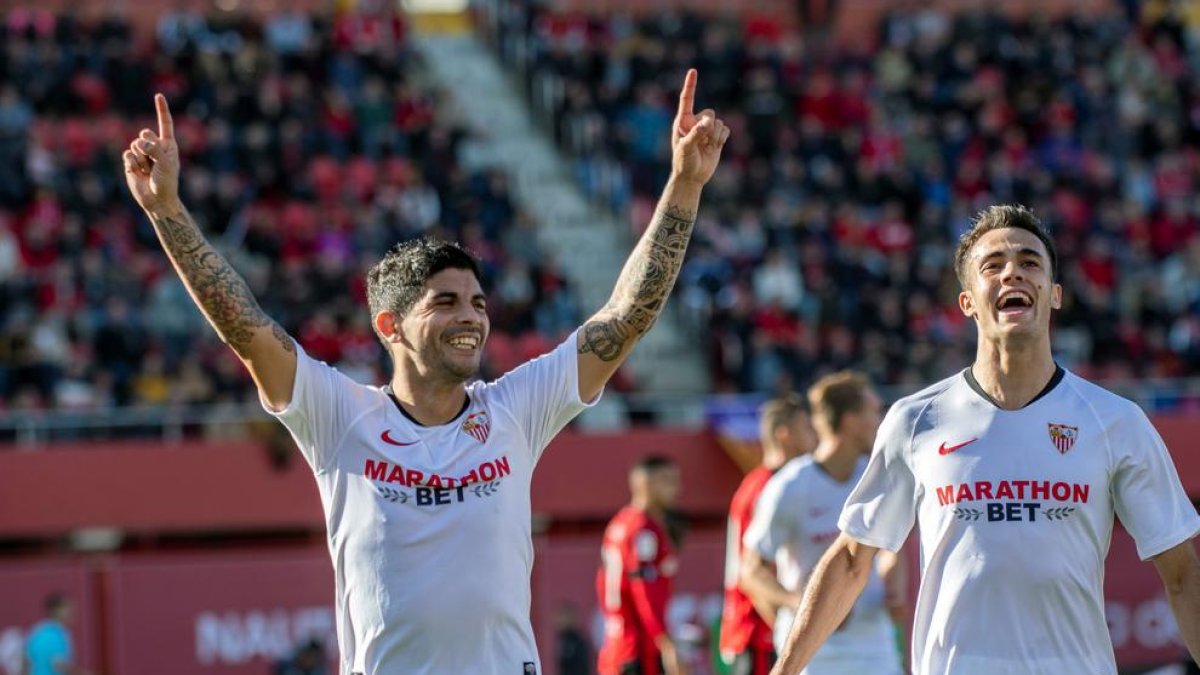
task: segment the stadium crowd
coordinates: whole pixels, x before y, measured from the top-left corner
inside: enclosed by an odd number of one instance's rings
[[[534,107],[547,117],[557,141],[572,155],[580,183],[594,197],[642,222],[669,160],[664,132],[670,122],[671,83],[686,65],[701,71],[699,104],[728,114],[733,135],[723,168],[706,194],[689,260],[681,275],[683,302],[698,323],[709,330],[713,373],[719,390],[774,392],[803,387],[822,373],[856,365],[881,384],[922,385],[963,367],[974,352],[974,328],[955,307],[958,287],[952,268],[954,244],[981,206],[997,202],[1025,202],[1051,227],[1061,248],[1064,307],[1056,319],[1056,356],[1062,364],[1096,380],[1200,375],[1200,199],[1196,192],[1200,153],[1200,14],[1192,3],[1164,0],[1127,4],[1127,14],[1007,19],[986,9],[953,17],[922,1],[897,3],[869,44],[840,43],[820,34],[787,29],[773,17],[747,11],[741,19],[707,19],[686,13],[592,16],[555,11],[531,0],[495,0],[487,13],[490,38],[500,54],[523,74]]]
[[[538,248],[530,216],[515,205],[502,173],[469,170],[458,162],[458,146],[469,138],[437,90],[425,83],[402,17],[393,9],[366,9],[324,17],[282,9],[262,22],[230,13],[201,14],[181,6],[159,18],[155,34],[140,34],[116,14],[93,18],[29,8],[10,9],[0,28],[0,409],[92,409],[115,405],[188,404],[253,401],[253,386],[233,355],[205,325],[123,184],[120,156],[126,140],[153,123],[152,92],[165,92],[174,108],[183,165],[182,195],[195,217],[240,270],[263,305],[311,353],[364,382],[382,382],[388,366],[367,321],[363,272],[399,240],[426,233],[461,240],[481,256],[491,295],[490,375],[546,350],[580,320],[577,302],[560,271]]]

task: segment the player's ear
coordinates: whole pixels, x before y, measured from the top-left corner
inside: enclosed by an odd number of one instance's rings
[[[1050,300],[1052,309],[1057,310],[1062,308],[1062,286],[1058,283],[1053,283],[1051,289],[1051,295]]]
[[[382,310],[373,316],[373,321],[377,332],[388,342],[397,342],[403,339],[400,317],[396,314],[387,310]]]
[[[959,292],[958,303],[960,310],[966,317],[975,318],[975,312],[976,310],[973,296],[965,289]]]

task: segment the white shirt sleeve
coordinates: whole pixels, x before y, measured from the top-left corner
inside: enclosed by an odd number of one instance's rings
[[[907,538],[914,524],[917,505],[917,484],[909,462],[909,453],[917,411],[911,406],[896,404],[890,409],[881,424],[871,456],[864,474],[847,499],[838,522],[839,527],[846,535],[866,545],[897,552]]]
[[[743,544],[746,548],[757,551],[766,562],[773,562],[777,551],[788,542],[795,526],[795,509],[784,503],[789,482],[788,472],[780,471],[767,482],[755,504],[752,518],[743,536]]]
[[[334,368],[312,358],[297,344],[297,364],[291,399],[288,406],[280,412],[271,411],[265,401],[260,400],[265,409],[288,429],[304,457],[316,474],[322,473],[330,466],[347,431],[358,418],[371,410],[375,403],[371,389],[355,382]]]
[[[599,400],[600,395],[591,401],[585,402],[580,399],[578,377],[577,336],[573,332],[567,339],[550,352],[529,361],[507,373],[493,383],[494,392],[514,415],[530,444],[535,462],[552,439],[570,420]]]
[[[1185,492],[1165,444],[1142,410],[1131,402],[1132,412],[1114,424],[1110,429],[1111,449],[1114,454],[1114,471],[1111,488],[1114,507],[1120,520],[1134,538],[1140,559],[1146,560],[1196,536],[1200,529],[1200,518]]]

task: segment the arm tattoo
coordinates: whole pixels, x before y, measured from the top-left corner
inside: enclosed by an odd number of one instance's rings
[[[592,353],[605,362],[619,358],[631,340],[635,340],[649,330],[661,313],[681,267],[695,221],[695,213],[669,204],[660,209],[623,268],[612,295],[600,314],[604,316],[583,325],[583,340],[578,353]]]
[[[241,356],[247,356],[245,351],[260,328],[270,326],[271,333],[284,350],[291,352],[295,349],[292,341],[283,329],[263,312],[246,283],[223,257],[205,240],[198,227],[186,210],[168,215],[152,215],[151,220],[169,257],[193,297],[223,341],[228,344]]]

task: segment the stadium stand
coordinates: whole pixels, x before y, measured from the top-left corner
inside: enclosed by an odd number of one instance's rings
[[[581,319],[574,294],[559,270],[539,251],[529,216],[514,204],[502,172],[466,170],[457,160],[457,148],[468,135],[442,103],[443,93],[426,84],[403,17],[395,10],[322,15],[283,10],[262,21],[227,13],[201,14],[182,5],[160,16],[154,35],[140,33],[113,15],[94,21],[37,9],[12,9],[0,26],[0,313],[0,410],[93,410],[115,406],[253,403],[253,386],[231,352],[222,346],[194,308],[120,179],[121,143],[152,122],[151,92],[163,91],[173,103],[182,146],[184,198],[197,218],[248,279],[263,306],[312,353],[365,382],[381,382],[388,366],[365,319],[363,272],[394,242],[425,233],[459,239],[481,256],[491,295],[492,335],[489,376],[545,350]]]
[[[711,336],[708,346],[716,390],[772,392],[804,385],[824,372],[857,363],[880,382],[906,388],[937,379],[969,362],[975,332],[954,307],[957,287],[950,264],[956,239],[979,207],[996,201],[1029,203],[1052,228],[1062,250],[1065,306],[1056,319],[1056,357],[1083,376],[1103,380],[1191,377],[1200,372],[1200,202],[1195,196],[1200,128],[1200,16],[1189,3],[1127,3],[1126,12],[1074,15],[1053,22],[1037,14],[1018,19],[981,10],[950,16],[932,3],[896,3],[869,44],[841,44],[790,31],[763,15],[718,19],[682,12],[589,15],[522,0],[486,3],[490,38],[500,56],[522,74],[531,101],[574,164],[579,182],[594,197],[641,223],[669,159],[660,133],[670,121],[670,81],[687,64],[703,72],[702,103],[733,114],[731,156],[706,198],[690,260],[681,277],[683,303]],[[1181,402],[1196,405],[1195,391]]]

